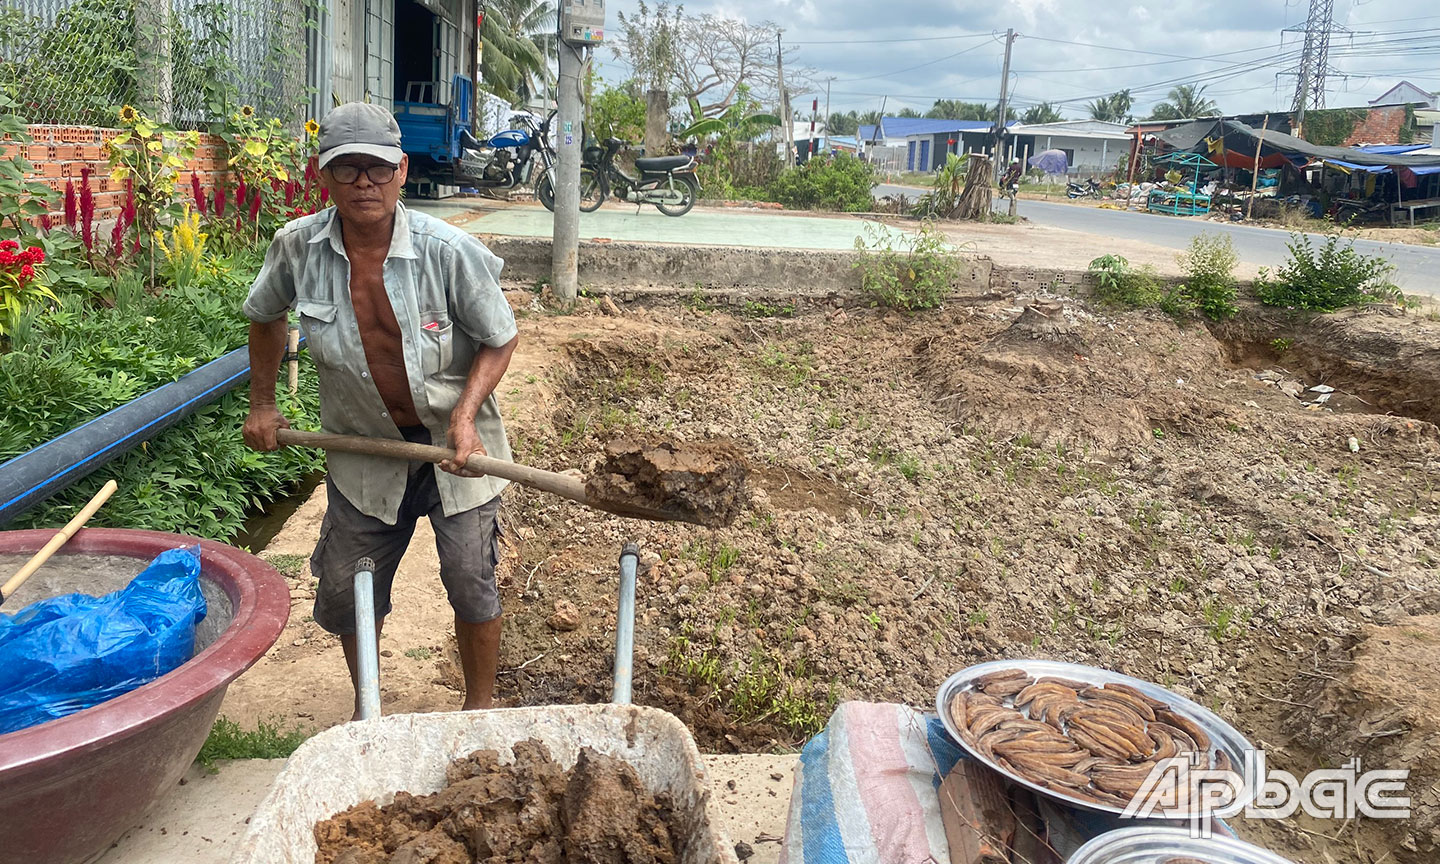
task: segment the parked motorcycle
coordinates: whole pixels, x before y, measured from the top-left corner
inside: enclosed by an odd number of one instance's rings
[[[586,148],[580,172],[580,209],[584,212],[593,212],[613,193],[618,200],[641,204],[653,204],[664,214],[676,217],[683,216],[691,210],[700,191],[695,158],[685,155],[637,158],[634,163],[641,177],[634,177],[615,164],[615,154],[629,143],[617,138],[608,138],[601,146]],[[538,182],[537,197],[553,212],[553,189],[550,185],[551,171]]]
[[[1067,181],[1067,197],[1073,199],[1085,197],[1096,198],[1101,198],[1101,184],[1092,176],[1083,183]]]
[[[488,189],[510,189],[534,182],[537,170],[548,174],[555,161],[555,154],[550,141],[549,131],[556,112],[552,112],[544,121],[537,123],[533,117],[520,114],[510,119],[518,127],[501,132],[482,142],[464,130],[460,130],[461,153],[455,167],[455,182],[460,185]]]

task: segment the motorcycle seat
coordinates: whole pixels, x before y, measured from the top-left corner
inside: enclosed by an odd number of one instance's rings
[[[484,147],[484,143],[475,138],[469,131],[462,128],[459,131],[459,140],[462,147],[473,149],[480,149]]]
[[[660,172],[680,169],[689,166],[692,161],[691,157],[682,155],[675,156],[649,157],[636,158],[635,163],[637,170],[648,172]]]

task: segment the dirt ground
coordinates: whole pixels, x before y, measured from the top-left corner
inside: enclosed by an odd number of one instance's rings
[[[965,665],[998,658],[1041,657],[1103,666],[1159,683],[1212,708],[1268,752],[1270,763],[1299,775],[1361,755],[1366,767],[1410,767],[1416,817],[1406,821],[1293,819],[1242,823],[1241,833],[1307,864],[1434,861],[1440,753],[1433,744],[1434,713],[1412,699],[1427,686],[1399,652],[1368,649],[1387,627],[1433,639],[1440,607],[1440,325],[1412,315],[1348,314],[1312,322],[1249,311],[1219,334],[1143,313],[1120,313],[1024,297],[969,301],[920,315],[836,310],[793,319],[748,317],[690,305],[624,308],[617,318],[587,301],[576,315],[545,313],[532,294],[515,293],[523,340],[499,392],[517,459],[550,469],[588,468],[611,438],[637,432],[732,441],[749,455],[752,510],[725,529],[621,520],[513,486],[506,497],[510,549],[501,569],[507,615],[499,696],[506,705],[608,700],[620,545],[632,539],[644,550],[637,606],[635,701],[676,712],[709,752],[782,751],[799,746],[844,698],[932,705],[937,684]],[[323,492],[298,511],[265,553],[290,573],[295,599],[290,624],[271,654],[232,686],[221,712],[247,725],[265,717],[328,727],[352,711],[338,643],[308,620],[314,585],[302,561],[318,534]],[[384,711],[453,710],[461,700],[451,624],[427,526],[422,525],[396,579],[396,607],[380,640]]]

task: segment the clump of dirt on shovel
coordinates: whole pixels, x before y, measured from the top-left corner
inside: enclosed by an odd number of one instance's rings
[[[630,765],[585,747],[568,773],[555,763],[544,744],[534,739],[514,745],[514,764],[501,766],[497,750],[477,751],[452,763],[446,771],[446,788],[424,797],[398,791],[393,802],[381,808],[369,800],[315,825],[316,864],[475,864],[479,862],[518,862],[542,864],[676,864],[685,834],[668,800],[651,797]]]
[[[730,525],[748,505],[746,461],[741,451],[731,443],[718,441],[689,443],[626,437],[610,441],[599,463],[588,475],[585,488],[588,498],[610,504],[635,506],[665,514],[667,518],[714,527]]]

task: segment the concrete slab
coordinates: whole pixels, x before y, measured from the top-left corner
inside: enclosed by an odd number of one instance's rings
[[[249,818],[286,762],[282,759],[267,760],[243,760],[217,763],[218,773],[209,774],[197,764],[192,766],[180,783],[149,812],[144,823],[126,834],[93,864],[151,864],[181,860],[190,864],[226,864]],[[776,864],[781,848],[777,838],[783,837],[797,756],[735,755],[709,755],[704,758],[722,814],[724,830],[732,841],[750,844],[755,854],[746,864]]]
[[[866,224],[874,230],[897,235],[906,233],[874,221],[841,214],[830,216],[805,216],[762,210],[699,208],[680,218],[666,216],[650,205],[637,212],[633,206],[608,205],[593,213],[581,214],[579,238],[621,241],[824,250],[852,250],[857,237],[864,237]],[[530,237],[551,237],[553,233],[553,214],[538,205],[513,205],[467,204],[450,201],[414,201],[406,204],[445,219],[472,233]]]

